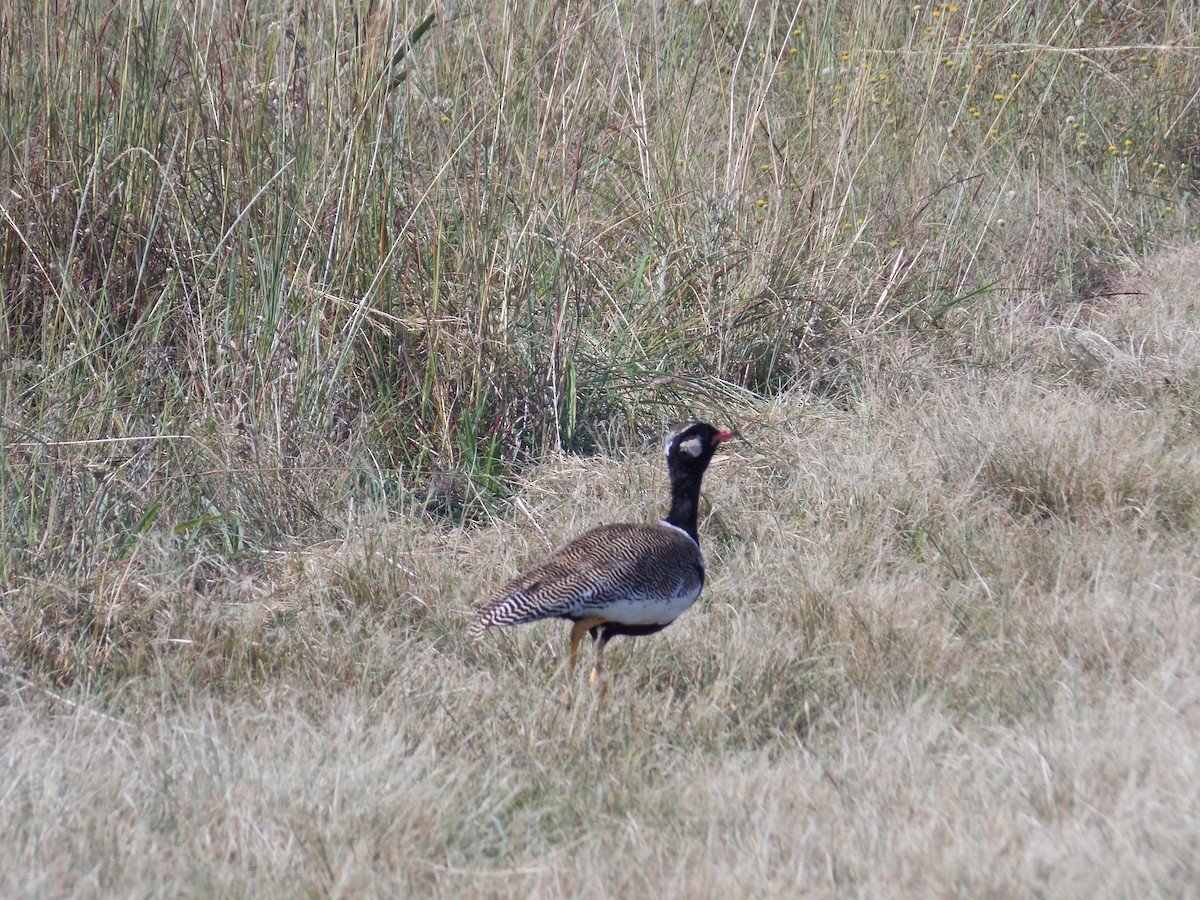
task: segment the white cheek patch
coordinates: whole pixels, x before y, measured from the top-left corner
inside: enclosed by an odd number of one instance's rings
[[[698,457],[702,452],[703,448],[701,439],[697,436],[682,442],[679,446],[680,451],[692,457]]]

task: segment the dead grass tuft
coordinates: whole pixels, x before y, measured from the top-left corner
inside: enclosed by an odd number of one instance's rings
[[[963,404],[947,403],[942,424],[947,440],[939,456],[943,477],[954,484],[975,479],[979,489],[1001,501],[1013,515],[1047,518],[1118,520],[1158,519],[1169,528],[1186,529],[1192,524],[1197,510],[1199,470],[1193,452],[1179,444],[1175,424],[1159,412],[1125,408],[1080,390],[1052,390],[1019,379],[1005,382]]]

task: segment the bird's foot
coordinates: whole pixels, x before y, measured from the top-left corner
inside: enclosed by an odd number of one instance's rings
[[[608,684],[598,668],[594,668],[589,678],[589,683],[596,692],[597,696],[597,703],[598,707],[603,707],[607,698],[608,688]]]

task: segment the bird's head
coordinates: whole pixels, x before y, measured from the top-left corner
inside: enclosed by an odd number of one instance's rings
[[[735,430],[727,429],[718,429],[708,423],[698,422],[688,422],[675,427],[665,438],[665,450],[668,468],[672,474],[702,474],[708,466],[718,446],[723,442],[739,437]]]

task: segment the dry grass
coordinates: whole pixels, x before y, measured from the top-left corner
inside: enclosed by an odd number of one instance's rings
[[[348,895],[406,893],[561,896],[784,894],[1117,896],[1191,893],[1200,878],[1200,604],[1187,307],[1191,281],[1160,274],[1200,263],[1195,250],[1150,260],[1134,297],[1078,310],[1098,338],[1142,351],[1107,363],[1123,391],[1097,389],[1095,359],[1067,374],[1071,356],[1038,355],[1056,373],[945,377],[899,393],[882,374],[849,410],[786,395],[748,415],[748,441],[722,454],[709,479],[703,532],[712,575],[701,604],[661,636],[614,644],[611,704],[558,705],[566,631],[556,623],[503,632],[475,647],[462,636],[474,596],[591,521],[652,517],[663,493],[657,452],[598,458],[553,457],[527,475],[504,516],[479,529],[432,527],[421,512],[350,524],[344,542],[295,552],[257,573],[212,570],[179,577],[177,550],[144,545],[122,574],[92,593],[94,641],[72,642],[94,690],[55,695],[7,669],[2,887],[5,894]],[[5,644],[28,659],[25,641],[51,644],[71,605],[28,587],[5,598]],[[1031,348],[1046,347],[1043,325],[1031,325],[1022,336]],[[1151,389],[1166,371],[1172,390]]]
[[[1200,494],[1196,108],[1200,90],[1195,4],[914,4],[910,3],[454,4],[407,46],[425,12],[397,3],[108,4],[0,1],[0,730],[0,895],[5,896],[944,896],[1187,896],[1200,890]],[[527,563],[597,521],[654,518],[665,497],[657,437],[666,421],[691,417],[737,425],[747,437],[713,464],[701,528],[711,576],[701,603],[664,634],[612,646],[610,705],[599,709],[580,678],[577,704],[562,708],[566,627],[557,622],[465,639],[473,603]]]

